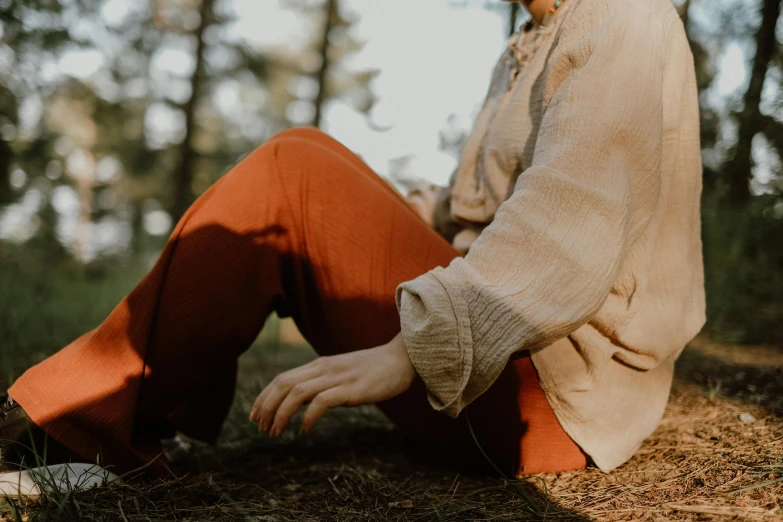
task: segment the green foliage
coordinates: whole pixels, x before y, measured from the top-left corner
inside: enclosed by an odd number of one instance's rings
[[[0,356],[0,390],[32,364],[39,361],[100,324],[128,291],[138,282],[144,270],[139,262],[118,263],[112,259],[86,265],[73,261],[68,255],[57,256],[46,250],[27,245],[17,247],[0,243]]]
[[[708,316],[707,333],[725,342],[740,343],[772,343],[783,344],[783,284],[783,244],[780,240],[783,235],[783,205],[778,198],[770,196],[758,196],[746,207],[737,208],[708,193],[703,200],[703,235]]]

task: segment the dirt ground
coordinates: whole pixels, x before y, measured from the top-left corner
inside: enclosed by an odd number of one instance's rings
[[[783,348],[723,346],[698,338],[679,360],[672,397],[662,425],[629,463],[609,474],[593,468],[578,472],[538,476],[512,483],[495,476],[467,475],[427,460],[372,407],[330,413],[313,435],[301,438],[288,434],[276,440],[256,435],[246,419],[249,404],[261,386],[278,371],[312,357],[308,348],[284,346],[274,350],[255,350],[243,359],[238,396],[219,450],[196,446],[191,462],[163,479],[136,478],[120,485],[29,506],[17,506],[18,514],[0,508],[0,520],[28,519],[65,520],[79,519],[140,521],[159,520],[346,521],[598,520],[683,521],[740,520],[783,521]]]

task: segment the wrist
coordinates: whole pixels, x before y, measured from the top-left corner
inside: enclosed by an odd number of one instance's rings
[[[389,343],[389,348],[394,353],[395,358],[399,360],[399,365],[401,369],[400,374],[401,379],[407,388],[413,383],[417,375],[416,369],[411,360],[406,347],[401,333],[398,333]]]

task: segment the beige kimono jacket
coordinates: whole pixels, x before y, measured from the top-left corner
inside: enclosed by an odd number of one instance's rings
[[[601,469],[608,470],[625,463],[659,424],[669,396],[675,359],[706,321],[700,229],[701,166],[698,103],[693,60],[681,22],[670,0],[568,0],[535,39],[513,40],[498,64],[487,96],[450,187],[440,204],[435,226],[458,245],[472,244],[466,256],[399,286],[397,296],[403,338],[413,363],[429,389],[431,406],[454,417],[493,384],[513,352],[529,349],[543,389],[564,429]]]

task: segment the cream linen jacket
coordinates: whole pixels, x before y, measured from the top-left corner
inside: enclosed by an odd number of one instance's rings
[[[454,417],[491,386],[514,352],[529,349],[543,389],[564,429],[601,469],[609,470],[625,463],[659,424],[668,400],[675,359],[706,321],[700,229],[701,166],[698,100],[693,60],[682,24],[669,0],[568,0],[535,40],[511,47],[497,64],[488,94],[442,204],[436,226],[449,238],[467,243],[478,234],[466,256],[399,286],[396,295],[404,341],[414,366],[428,387],[432,406]]]

